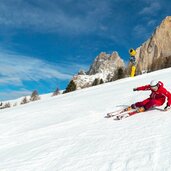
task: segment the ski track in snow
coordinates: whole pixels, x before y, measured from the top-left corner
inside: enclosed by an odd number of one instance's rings
[[[147,98],[150,92],[133,92],[132,88],[149,83],[152,78],[163,81],[167,89],[171,91],[171,69],[166,69],[133,78],[128,78],[86,89],[55,97],[49,98],[32,103],[0,111],[0,171],[171,171],[171,111],[163,112],[159,110],[153,110],[130,117],[120,121],[115,121],[111,118],[107,119],[104,117],[107,112],[113,111],[140,100]]]

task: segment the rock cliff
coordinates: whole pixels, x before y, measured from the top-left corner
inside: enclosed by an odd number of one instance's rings
[[[152,70],[152,66],[155,61],[160,58],[164,59],[159,61],[162,62],[166,62],[164,58],[171,56],[171,16],[167,16],[162,22],[156,29],[151,37],[144,43],[138,48],[135,50],[137,51],[136,58],[138,62],[137,70],[140,74],[143,70],[150,71]]]

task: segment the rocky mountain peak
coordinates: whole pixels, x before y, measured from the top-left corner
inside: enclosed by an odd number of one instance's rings
[[[108,54],[104,52],[101,52],[95,59],[93,63],[87,73],[82,71],[75,75],[72,80],[73,80],[76,85],[77,89],[80,89],[92,86],[95,80],[100,83],[101,82],[107,82],[109,81],[117,75],[118,73],[117,71],[121,68],[125,69],[125,65],[124,62],[118,54],[117,52],[113,52],[112,54]]]
[[[151,70],[151,66],[155,60],[159,58],[163,58],[171,56],[171,16],[167,16],[162,22],[156,29],[150,38],[141,46],[136,50],[137,52],[136,56],[138,63],[138,69],[140,73],[143,70]]]
[[[88,75],[93,75],[99,73],[110,73],[114,72],[117,68],[124,67],[125,67],[124,61],[121,59],[117,52],[113,52],[112,54],[107,54],[104,52],[103,52],[99,54],[95,59],[88,72]]]
[[[164,27],[171,27],[171,16],[168,16],[162,21],[161,26]]]

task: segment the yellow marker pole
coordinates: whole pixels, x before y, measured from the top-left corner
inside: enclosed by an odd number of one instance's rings
[[[129,76],[134,77],[135,76],[136,68],[137,67],[133,65],[131,69],[131,75]]]

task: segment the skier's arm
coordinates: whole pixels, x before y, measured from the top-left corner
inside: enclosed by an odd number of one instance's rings
[[[135,91],[141,91],[139,90],[143,91],[150,90],[150,85],[146,85],[144,86],[139,87],[132,89]]]
[[[171,93],[165,89],[164,88],[165,92],[164,90],[163,93],[167,98],[167,102],[168,100],[167,105],[167,106],[171,106]]]

